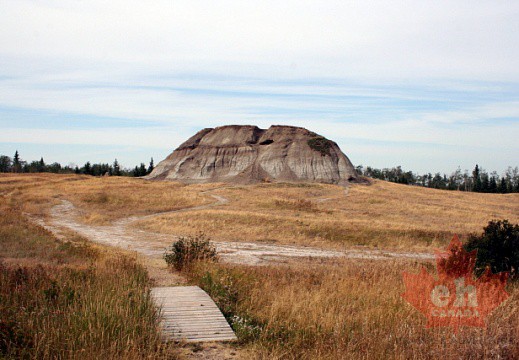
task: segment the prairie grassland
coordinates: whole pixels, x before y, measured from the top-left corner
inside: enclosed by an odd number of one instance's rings
[[[51,206],[59,203],[59,199],[66,199],[82,210],[83,216],[82,221],[95,225],[101,225],[117,219],[135,215],[143,215],[195,206],[214,200],[199,193],[204,190],[204,186],[185,186],[179,183],[165,182],[152,182],[134,178],[116,177],[95,177],[80,175],[32,174],[1,174],[0,179],[0,195],[4,195],[8,203],[21,207],[24,212],[45,216]]]
[[[200,231],[210,234],[213,240],[232,241],[261,241],[340,248],[358,245],[383,248],[425,250],[444,246],[455,233],[462,236],[472,232],[480,232],[490,219],[505,218],[513,222],[519,222],[519,194],[483,194],[445,191],[401,185],[375,180],[372,185],[353,185],[347,190],[339,186],[314,184],[265,184],[224,188],[212,192],[230,199],[226,205],[194,212],[169,214],[144,220],[135,225],[147,230],[186,235],[193,235]]]
[[[519,194],[483,194],[436,190],[377,181],[370,185],[354,185],[346,190],[339,186],[315,184],[290,184],[278,183],[243,186],[232,186],[223,184],[183,185],[178,183],[146,181],[139,179],[115,177],[97,178],[88,176],[41,174],[5,174],[0,177],[0,192],[10,204],[20,206],[24,212],[44,216],[51,205],[57,204],[60,199],[68,199],[84,214],[81,220],[92,225],[101,225],[128,216],[149,214],[213,203],[214,199],[207,192],[226,197],[230,201],[222,206],[187,212],[166,214],[137,222],[133,225],[145,230],[177,235],[194,235],[200,232],[208,233],[215,241],[254,241],[338,248],[362,246],[407,250],[427,250],[444,246],[455,233],[463,237],[472,232],[479,232],[492,219],[508,219],[512,222],[519,222]]]
[[[402,271],[418,272],[418,264],[404,261],[361,261],[341,260],[335,262],[294,264],[287,266],[252,267],[210,263],[202,263],[187,273],[191,281],[205,289],[219,305],[235,330],[239,338],[257,359],[486,359],[490,358],[519,359],[519,344],[516,337],[519,332],[519,284],[509,285],[507,290],[512,296],[489,317],[487,329],[462,327],[457,335],[445,328],[425,328],[426,318],[400,297],[405,290],[402,279]],[[429,272],[434,273],[434,265],[425,264]]]
[[[500,195],[450,192],[412,187],[376,181],[371,186],[355,185],[347,189],[330,185],[306,184],[262,184],[247,186],[231,186],[222,184],[190,185],[125,178],[95,178],[83,176],[42,174],[32,175],[0,175],[0,234],[2,263],[0,283],[0,350],[8,356],[38,358],[151,358],[175,356],[173,349],[163,347],[158,339],[155,314],[147,292],[149,281],[144,270],[138,263],[114,250],[107,251],[72,235],[67,237],[68,242],[60,241],[41,228],[30,224],[22,217],[21,212],[44,216],[50,207],[64,198],[72,202],[84,213],[83,220],[95,225],[134,215],[143,215],[215,202],[204,190],[229,199],[228,203],[214,208],[157,216],[135,224],[141,228],[180,235],[194,235],[202,230],[214,240],[268,241],[336,248],[364,245],[372,247],[429,250],[433,247],[443,247],[455,233],[480,232],[491,218],[507,218],[512,222],[519,222],[519,194]],[[499,358],[508,359],[519,358],[519,349],[516,336],[519,331],[519,285],[509,285],[510,299],[493,314],[486,330],[468,328],[455,335],[444,329],[424,329],[425,319],[401,298],[403,291],[402,271],[417,271],[418,263],[402,261],[317,260],[280,266],[250,267],[221,264],[203,264],[184,274],[208,291],[228,317],[246,347],[259,359],[408,358]],[[434,266],[426,264],[431,272]]]
[[[100,225],[128,216],[149,214],[213,203],[210,193],[230,199],[227,204],[202,210],[161,215],[138,222],[133,225],[145,230],[176,235],[195,235],[200,232],[208,233],[215,241],[254,241],[317,246],[328,248],[342,248],[361,246],[407,250],[428,250],[444,246],[455,233],[463,237],[472,232],[480,232],[489,220],[505,218],[519,223],[519,194],[485,194],[445,191],[374,181],[372,185],[354,185],[347,189],[338,186],[318,184],[290,184],[278,183],[243,186],[233,186],[225,184],[183,185],[178,183],[145,181],[140,179],[115,177],[97,178],[87,176],[43,174],[3,174],[0,178],[0,192],[10,204],[17,204],[25,212],[45,216],[49,208],[63,198],[71,201],[83,214],[82,221],[94,225]]]
[[[142,359],[175,358],[176,350],[163,344],[158,329],[158,315],[149,294],[150,281],[144,267],[132,256],[91,244],[75,235],[67,236],[67,240],[59,240],[43,228],[29,222],[18,209],[12,207],[2,200],[0,207],[0,358],[56,359],[60,358],[87,359]]]

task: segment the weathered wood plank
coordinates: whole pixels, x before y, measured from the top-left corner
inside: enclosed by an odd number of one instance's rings
[[[236,340],[235,334],[214,302],[202,289],[196,286],[187,286],[183,287],[169,287],[153,288],[151,294],[155,302],[161,309],[161,324],[163,335],[167,340],[181,340],[191,342]]]

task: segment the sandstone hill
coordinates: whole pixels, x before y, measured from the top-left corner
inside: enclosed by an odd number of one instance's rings
[[[187,140],[165,159],[161,161],[147,178],[161,180],[176,180],[188,183],[220,182],[251,183],[263,181],[316,182],[345,185],[357,178],[355,170],[351,162],[342,152],[336,143],[306,129],[300,127],[284,126],[272,126],[266,130],[253,126],[230,125],[214,128],[203,129]]]

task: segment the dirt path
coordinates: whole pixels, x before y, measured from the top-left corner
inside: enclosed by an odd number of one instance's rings
[[[63,199],[61,204],[55,206],[51,209],[49,223],[39,223],[53,232],[58,233],[64,228],[75,232],[95,242],[134,251],[151,258],[160,259],[166,248],[179,237],[172,235],[167,235],[129,228],[130,224],[136,221],[161,215],[200,210],[222,205],[228,203],[228,199],[218,195],[210,194],[216,201],[210,204],[205,205],[142,216],[135,216],[119,220],[110,225],[104,226],[93,226],[81,223],[79,219],[81,212],[69,201]],[[434,259],[433,254],[410,252],[398,252],[382,250],[358,249],[352,249],[340,251],[301,246],[275,245],[250,242],[218,242],[214,243],[223,261],[234,263],[252,265],[258,265],[281,262],[289,258],[337,258],[341,257],[355,259],[367,259],[382,260],[396,258],[404,258],[422,260]]]
[[[80,222],[81,210],[75,207],[70,201],[62,200],[60,204],[53,207],[50,212],[48,222],[41,219],[33,219],[59,237],[63,236],[68,232],[73,231],[90,240],[99,243],[134,251],[142,255],[151,277],[154,281],[156,286],[171,286],[185,283],[185,279],[181,275],[171,273],[162,259],[165,248],[179,237],[156,233],[130,228],[130,224],[136,221],[162,215],[207,209],[213,207],[223,205],[229,202],[225,197],[209,193],[216,201],[210,204],[143,216],[134,216],[119,220],[107,226],[92,226]],[[309,247],[274,245],[249,242],[215,242],[219,254],[222,260],[233,263],[252,265],[258,265],[283,262],[288,259],[309,258],[337,258],[368,259],[382,260],[386,259],[403,258],[426,260],[433,258],[432,254],[407,252],[396,252],[380,250],[354,249],[342,251],[327,250]],[[249,357],[247,351],[228,343],[204,343],[195,345],[187,345],[181,349],[183,356],[188,359],[244,359]]]

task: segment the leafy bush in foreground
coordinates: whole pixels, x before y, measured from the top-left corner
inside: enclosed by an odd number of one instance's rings
[[[180,237],[178,241],[174,242],[170,248],[164,253],[164,259],[170,268],[172,267],[179,271],[189,267],[191,265],[196,261],[205,260],[216,261],[218,257],[217,256],[216,248],[204,234],[202,233],[194,236]]]
[[[471,235],[465,246],[466,251],[478,250],[475,270],[477,274],[481,274],[488,265],[493,273],[509,271],[511,279],[518,279],[519,261],[519,224],[512,224],[507,220],[493,220],[488,223],[481,235]]]

